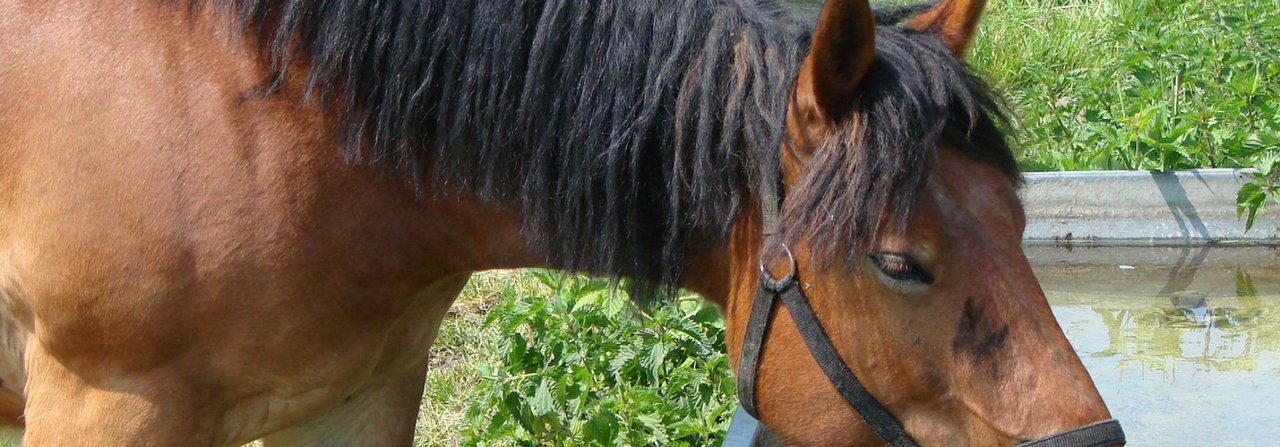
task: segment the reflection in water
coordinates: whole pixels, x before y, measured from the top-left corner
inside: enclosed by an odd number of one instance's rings
[[[1189,308],[1159,307],[1144,309],[1109,309],[1099,306],[1093,308],[1107,327],[1111,342],[1110,348],[1091,354],[1096,357],[1120,357],[1121,365],[1137,364],[1149,371],[1169,371],[1171,363],[1182,362],[1217,371],[1253,370],[1258,368],[1257,359],[1260,349],[1259,340],[1271,340],[1270,351],[1277,351],[1276,342],[1280,340],[1274,325],[1262,324],[1259,319],[1263,312],[1262,307],[1213,307],[1203,305]]]
[[[1115,294],[1052,292],[1048,295],[1063,329],[1076,348],[1114,414],[1124,422],[1132,445],[1206,445],[1271,446],[1280,436],[1280,294],[1261,294],[1249,273],[1237,269],[1234,284],[1211,285],[1204,290],[1151,290],[1151,294],[1119,289]],[[1266,284],[1264,288],[1275,291],[1277,284]],[[1221,427],[1232,427],[1229,434],[1222,433]]]

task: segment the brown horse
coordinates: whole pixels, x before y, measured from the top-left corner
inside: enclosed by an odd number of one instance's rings
[[[1107,409],[1055,321],[1019,246],[1024,220],[1016,191],[1020,179],[993,101],[959,59],[975,30],[984,1],[964,0],[873,15],[865,0],[830,0],[814,27],[765,0],[674,1],[392,0],[377,2],[302,0],[0,0],[0,374],[4,415],[24,414],[26,446],[235,445],[264,437],[266,445],[410,445],[430,347],[447,309],[472,271],[538,265],[636,279],[636,296],[657,296],[678,286],[695,290],[724,309],[731,353],[739,352],[765,246],[786,243],[795,255],[795,274],[841,359],[916,441],[924,445],[1009,445],[1109,417]],[[875,445],[876,437],[837,393],[802,342],[789,310],[778,306],[769,323],[754,389],[760,419],[793,445]],[[780,235],[764,239],[760,172],[781,174]],[[771,272],[786,270],[780,250],[768,250]]]

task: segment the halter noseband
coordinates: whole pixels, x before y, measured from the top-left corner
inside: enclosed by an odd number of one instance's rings
[[[908,435],[900,422],[865,388],[838,353],[822,326],[796,278],[797,263],[789,248],[784,244],[779,245],[789,261],[789,272],[780,279],[776,279],[764,268],[770,241],[777,231],[778,210],[781,204],[776,191],[778,184],[777,170],[764,165],[762,170],[760,189],[762,221],[764,231],[763,248],[760,255],[760,284],[752,303],[741,346],[737,377],[737,393],[741,404],[748,414],[759,419],[756,409],[755,388],[759,363],[775,302],[780,300],[787,309],[809,351],[831,383],[845,401],[886,445],[894,447],[914,447],[918,445]],[[1126,444],[1125,436],[1118,420],[1108,419],[1020,444],[1016,447],[1101,447]]]

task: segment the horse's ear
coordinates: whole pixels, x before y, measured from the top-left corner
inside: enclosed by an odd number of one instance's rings
[[[810,50],[798,76],[794,99],[805,120],[811,123],[832,123],[851,110],[859,85],[875,60],[875,22],[868,0],[829,0],[823,9],[813,36]]]
[[[977,26],[981,18],[986,0],[944,0],[906,22],[907,27],[921,31],[933,33],[947,45],[956,57],[963,58],[965,52],[976,33]]]

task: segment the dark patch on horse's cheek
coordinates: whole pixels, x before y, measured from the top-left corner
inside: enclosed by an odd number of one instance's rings
[[[1007,343],[1007,338],[1009,330],[1008,325],[1002,325],[1001,328],[988,335],[979,343],[970,350],[977,357],[990,357],[995,355],[1004,350]]]
[[[962,314],[953,343],[953,353],[957,358],[964,357],[975,365],[986,370],[993,376],[999,376],[1000,354],[1007,349],[1009,329],[1007,325],[1003,325],[993,331],[982,333],[983,321],[985,314],[984,307],[976,303],[975,298],[969,297],[965,302]]]
[[[975,299],[971,297],[966,299],[960,321],[957,328],[957,332],[953,342],[953,351],[955,355],[959,355],[963,352],[967,351],[968,346],[971,346],[976,338],[977,327],[983,318],[983,308],[975,304]]]

